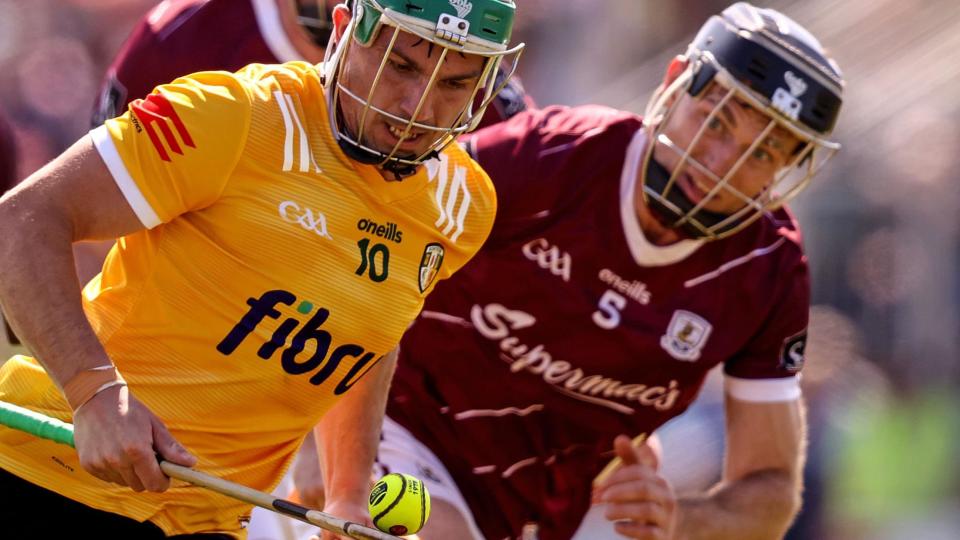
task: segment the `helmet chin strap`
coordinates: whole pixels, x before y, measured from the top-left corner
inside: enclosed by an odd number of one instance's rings
[[[390,160],[384,163],[384,155],[370,151],[360,147],[342,137],[338,137],[337,140],[342,151],[351,159],[358,162],[369,165],[376,165],[382,170],[393,174],[396,180],[400,180],[413,175],[417,172],[418,166],[411,164],[407,164],[394,160]],[[428,159],[436,157],[437,153],[434,151]]]
[[[395,180],[400,181],[407,177],[414,175],[417,171],[419,165],[403,163],[394,159],[390,159],[385,162],[386,156],[381,153],[371,151],[361,147],[342,136],[338,136],[336,139],[341,149],[347,157],[355,161],[368,165],[373,165],[377,166],[382,170],[393,174]],[[438,152],[434,150],[427,156],[427,160],[435,158],[439,156]],[[346,126],[338,112],[341,119],[341,125]]]
[[[679,189],[675,187],[664,197],[663,193],[669,181],[671,174],[668,170],[651,157],[644,173],[645,180],[643,185],[660,195],[656,197],[646,194],[645,199],[660,221],[669,227],[679,229],[690,238],[697,239],[710,237],[711,236],[689,222],[695,220],[708,230],[730,216],[724,214],[709,211],[702,208],[695,213],[686,221],[678,226],[672,224],[691,212],[696,205]],[[736,221],[716,231],[715,234],[720,234],[727,230],[736,226],[738,222]],[[679,213],[660,200],[664,198],[681,211]]]

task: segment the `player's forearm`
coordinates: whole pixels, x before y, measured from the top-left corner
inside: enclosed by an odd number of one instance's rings
[[[0,250],[0,302],[11,325],[25,345],[33,352],[51,375],[61,385],[79,371],[106,364],[109,360],[85,316],[82,308],[80,287],[76,277],[72,251],[73,231],[69,222],[50,219],[33,199],[39,196],[38,192],[24,193],[13,190],[0,200]]]
[[[389,387],[396,363],[395,351],[386,356],[364,379],[348,392],[334,408],[323,417],[316,430],[318,448],[328,502],[331,498],[365,500],[369,494],[371,472],[376,455]]]
[[[796,476],[786,471],[776,470],[761,470],[749,474],[735,481],[718,484],[707,494],[680,499],[675,540],[769,540],[783,537],[799,509],[801,501],[801,485]]]

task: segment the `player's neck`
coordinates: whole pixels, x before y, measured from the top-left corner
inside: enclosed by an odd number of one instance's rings
[[[661,223],[653,213],[644,200],[642,191],[639,187],[643,179],[637,178],[637,184],[638,188],[634,190],[634,210],[641,229],[644,235],[650,243],[659,246],[663,246],[676,243],[683,239],[683,236],[675,229],[668,227]]]
[[[316,45],[296,20],[297,15],[294,9],[294,3],[289,0],[277,0],[277,6],[280,17],[281,24],[285,33],[298,54],[302,59],[313,64],[322,63],[324,56],[324,49]]]

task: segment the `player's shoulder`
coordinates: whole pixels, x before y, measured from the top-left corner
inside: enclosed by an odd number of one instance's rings
[[[449,145],[442,151],[437,159],[430,160],[425,163],[430,181],[435,180],[443,174],[442,168],[446,168],[448,179],[458,183],[464,183],[471,191],[479,195],[476,203],[495,209],[496,200],[495,189],[487,172],[468,153],[462,145],[454,143]]]
[[[424,163],[429,183],[437,186],[436,197],[445,198],[448,202],[453,201],[454,205],[464,209],[467,220],[475,221],[470,228],[479,235],[476,239],[478,243],[482,243],[488,235],[497,211],[497,194],[489,175],[459,144],[450,144],[437,157]]]
[[[640,117],[632,113],[600,105],[584,105],[575,107],[560,105],[553,105],[542,108],[530,109],[517,114],[502,124],[503,128],[498,131],[496,126],[478,132],[478,134],[495,134],[499,132],[499,136],[516,136],[520,135],[531,136],[541,139],[549,139],[579,137],[587,134],[598,136],[607,133],[614,133],[621,130],[633,132],[640,127],[641,121]]]
[[[807,262],[800,225],[792,211],[785,205],[768,213],[743,230],[731,236],[729,246],[729,257],[739,259],[748,257],[758,262],[763,262],[776,268],[776,273],[781,275],[793,268],[805,268]],[[769,271],[761,269],[761,273]]]
[[[584,152],[594,155],[598,150],[605,154],[614,154],[626,147],[633,135],[642,125],[641,118],[633,113],[599,105],[586,105],[574,107],[554,105],[522,112],[507,121],[478,131],[464,140],[465,145],[473,156],[496,177],[504,169],[529,168],[535,165],[539,171],[548,162],[560,167],[571,158]],[[531,174],[537,171],[527,171],[523,174]]]
[[[789,251],[796,257],[804,257],[804,250],[803,235],[799,222],[794,214],[788,206],[784,205],[774,210],[764,219],[763,219],[767,235],[778,240],[782,239],[785,244],[789,247]]]
[[[250,86],[266,89],[270,91],[277,90],[298,95],[308,92],[320,91],[320,80],[316,65],[301,61],[293,61],[281,64],[263,64],[257,63],[251,64],[237,71],[235,75],[241,82]]]
[[[539,124],[542,130],[554,133],[562,133],[580,135],[591,132],[598,132],[615,131],[619,129],[627,129],[632,133],[641,126],[641,118],[633,113],[601,105],[590,104],[572,107],[568,106],[550,106],[540,110]]]

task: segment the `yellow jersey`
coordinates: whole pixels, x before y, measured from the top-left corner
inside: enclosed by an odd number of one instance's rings
[[[325,95],[315,65],[297,62],[274,66],[252,65],[236,73],[204,72],[181,78],[130,105],[127,112],[90,132],[95,146],[145,230],[120,239],[98,276],[83,289],[84,310],[95,331],[135,396],[163,420],[174,436],[199,458],[198,469],[261,490],[270,490],[282,476],[302,438],[329,408],[397,344],[437,281],[448,277],[474,255],[489,234],[496,210],[495,193],[487,175],[455,144],[402,181],[385,181],[376,168],[350,160],[341,151],[331,131]],[[92,507],[155,523],[168,534],[222,531],[240,536],[250,508],[239,501],[175,481],[165,494],[141,493],[101,481],[83,472],[73,449],[0,427],[0,468]],[[72,416],[63,396],[34,359],[18,355],[0,368],[0,398],[70,422]]]

